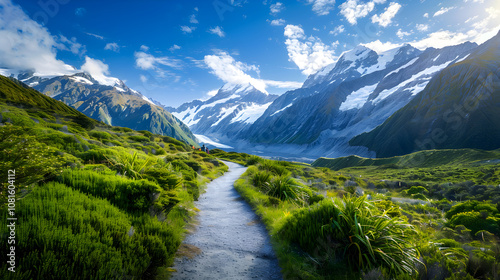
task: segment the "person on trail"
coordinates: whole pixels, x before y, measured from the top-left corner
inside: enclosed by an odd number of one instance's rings
[[[195,150],[195,146],[193,144],[192,149]]]
[[[210,149],[206,148],[206,153],[209,154],[210,154],[209,150]]]
[[[202,151],[206,152],[206,148],[204,144],[203,143],[202,149],[201,147]]]

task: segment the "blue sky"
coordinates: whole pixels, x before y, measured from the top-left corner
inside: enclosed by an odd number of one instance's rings
[[[194,99],[206,99],[227,82],[236,83],[249,82],[260,89],[276,95],[300,86],[310,74],[337,60],[341,53],[362,43],[378,52],[409,43],[421,49],[428,47],[442,47],[468,41],[483,42],[496,34],[500,28],[500,3],[496,0],[408,0],[347,0],[234,1],[228,0],[194,1],[154,0],[132,1],[64,0],[0,0],[0,66],[12,68],[32,68],[40,72],[63,72],[68,70],[68,65],[99,75],[116,77],[125,81],[128,86],[168,106],[176,106]]]

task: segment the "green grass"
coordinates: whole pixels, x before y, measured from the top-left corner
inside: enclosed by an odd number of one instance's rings
[[[7,273],[7,254],[0,255],[0,279],[154,279],[172,263],[177,249],[185,233],[185,227],[196,213],[194,202],[203,190],[204,184],[222,175],[228,168],[214,157],[191,149],[189,145],[170,137],[118,127],[112,127],[88,118],[74,109],[4,77],[0,77],[0,173],[5,174],[12,169],[16,169],[16,215],[18,219],[16,248],[17,266],[16,275]],[[0,236],[8,236],[6,224],[8,193],[5,179],[0,192]],[[10,249],[5,241],[2,245],[2,253]]]

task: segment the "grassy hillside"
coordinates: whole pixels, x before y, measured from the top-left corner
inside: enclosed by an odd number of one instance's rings
[[[422,151],[402,156],[398,156],[387,158],[378,158],[374,159],[355,156],[351,156],[332,159],[326,158],[320,158],[313,162],[311,166],[320,167],[326,167],[335,170],[340,170],[345,168],[354,167],[368,166],[388,168],[429,168],[443,166],[454,166],[469,165],[490,160],[500,160],[500,150],[490,151],[467,149],[451,149],[446,150],[434,150]]]
[[[184,226],[196,212],[193,201],[197,200],[204,184],[224,173],[228,168],[213,157],[199,151],[193,151],[190,146],[173,138],[121,127],[112,127],[91,119],[61,102],[52,99],[7,78],[0,77],[0,175],[1,179],[0,204],[0,235],[3,239],[10,235],[7,217],[16,217],[15,244],[2,243],[2,252],[10,252],[10,246],[15,246],[16,264],[14,274],[9,271],[8,257],[5,253],[0,256],[0,279],[139,279],[164,278],[184,234]],[[7,175],[10,170],[15,170],[15,180],[9,182]],[[8,204],[15,200],[15,210],[8,209]],[[15,187],[15,195],[8,190],[11,182]]]
[[[265,224],[271,236],[285,279],[496,279],[500,266],[500,174],[499,151],[462,150],[426,151],[406,156],[383,159],[365,159],[357,157],[349,157],[337,159],[320,159],[312,165],[268,160],[244,154],[230,153],[214,150],[219,157],[249,165],[247,172],[234,184],[237,191],[249,202]],[[333,170],[319,165],[332,167],[340,170]]]

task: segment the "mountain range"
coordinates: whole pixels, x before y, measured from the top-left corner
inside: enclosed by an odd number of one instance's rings
[[[309,158],[346,156],[352,154],[371,157],[383,157],[407,154],[418,150],[438,148],[468,148],[491,149],[500,148],[500,124],[498,116],[499,98],[500,34],[481,45],[468,42],[439,49],[431,48],[420,50],[408,44],[383,52],[377,52],[361,45],[342,54],[338,61],[309,76],[301,87],[278,96],[259,91],[251,84],[225,84],[211,99],[190,101],[176,108],[164,106],[129,88],[118,78],[97,78],[85,73],[47,77],[28,71],[14,72],[0,68],[0,74],[13,77],[54,99],[62,101],[88,116],[109,124],[171,136],[192,144],[199,140],[207,143],[211,139],[230,144],[237,150],[250,149],[254,152],[301,155]]]
[[[378,53],[364,46],[360,46],[342,54],[338,61],[309,76],[301,88],[287,92],[279,96],[268,95],[258,91],[250,85],[226,85],[220,89],[216,96],[206,101],[194,101],[169,110],[188,125],[195,134],[199,134],[231,144],[240,149],[256,148],[266,152],[278,150],[282,153],[306,155],[312,158],[323,156],[335,157],[353,154],[372,157],[382,155],[368,145],[350,145],[349,141],[356,136],[374,129],[418,96],[428,85],[432,78],[448,67],[459,64],[468,58],[479,46],[474,43],[467,42],[462,44],[439,49],[431,48],[421,51],[407,44],[394,49]]]
[[[376,152],[377,156],[382,157],[407,154],[416,151],[432,149],[461,148],[471,148],[491,150],[500,148],[500,120],[499,116],[500,100],[500,33],[477,48],[464,60],[449,66],[431,79],[427,87],[405,106],[399,110],[378,127],[370,132],[361,134],[350,141],[350,145],[362,145]]]
[[[53,76],[41,76],[32,71],[10,71],[6,69],[0,69],[0,74],[15,78],[50,97],[63,102],[90,117],[110,125],[127,127],[136,130],[147,130],[157,134],[173,137],[191,144],[197,144],[195,137],[187,126],[162,107],[140,93],[127,87],[124,82],[116,78],[105,77],[106,79],[96,78],[86,73],[76,73],[71,75]]]

